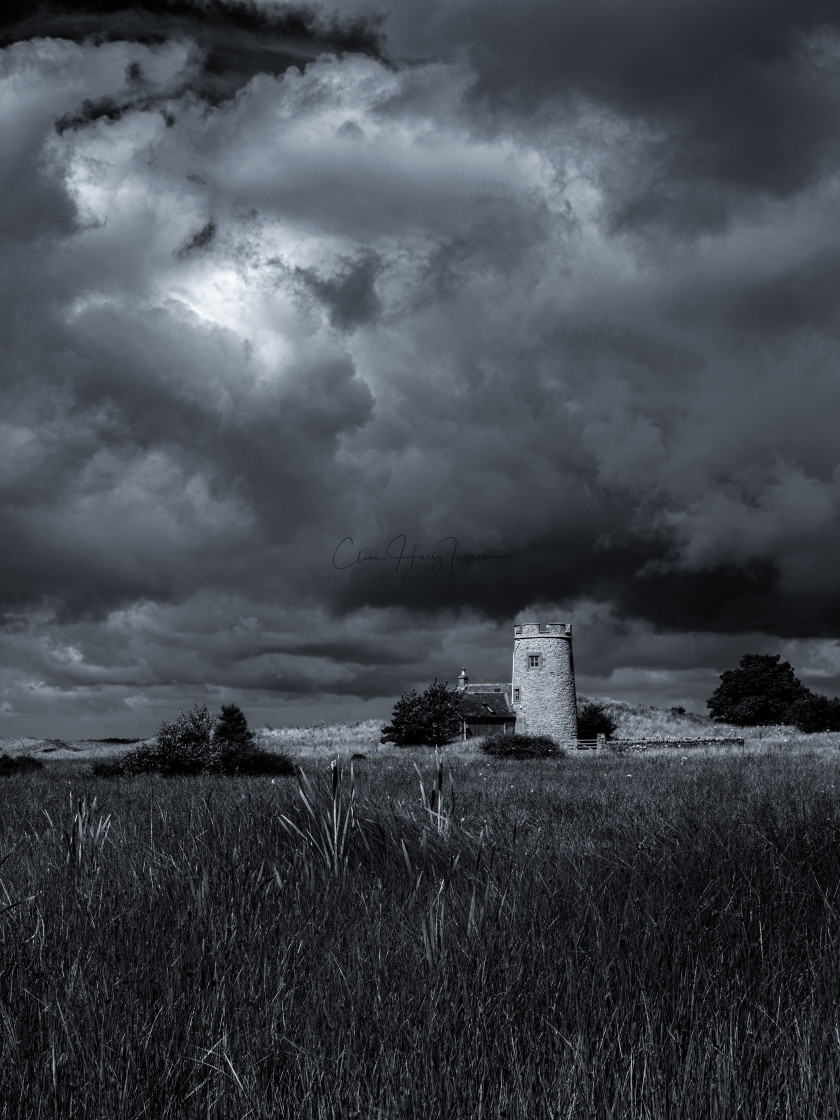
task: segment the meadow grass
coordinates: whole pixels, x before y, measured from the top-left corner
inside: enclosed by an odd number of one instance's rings
[[[319,757],[328,760],[339,754],[363,753],[370,755],[378,754],[380,750],[386,750],[386,744],[379,744],[384,720],[367,720],[350,724],[344,723],[323,723],[308,727],[261,728],[257,734],[259,743],[269,749],[273,747],[293,756]]]
[[[590,1118],[834,1117],[840,1113],[840,912],[840,753],[775,747],[762,753],[606,755],[515,761],[451,753],[444,757],[442,781],[432,752],[406,751],[369,758],[333,771],[321,760],[307,764],[307,779],[123,777],[107,781],[55,769],[0,779],[0,1117]]]

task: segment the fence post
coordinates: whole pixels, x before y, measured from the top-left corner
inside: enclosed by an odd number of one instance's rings
[[[606,741],[605,734],[603,733],[598,733],[596,740],[596,746],[598,750],[604,749]]]

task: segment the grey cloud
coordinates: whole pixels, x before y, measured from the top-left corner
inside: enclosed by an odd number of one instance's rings
[[[209,247],[215,238],[217,233],[217,228],[216,223],[211,220],[207,222],[204,226],[189,238],[185,245],[178,250],[178,254],[182,256],[195,251],[200,251]]]
[[[800,642],[804,661],[831,683],[839,671],[816,660],[837,634],[840,608],[833,567],[840,542],[836,356],[836,202],[823,117],[835,109],[821,69],[806,78],[803,60],[817,38],[816,7],[775,5],[777,30],[757,32],[752,7],[682,5],[688,28],[657,5],[659,23],[642,23],[637,6],[513,10],[475,4],[467,18],[436,8],[424,41],[470,41],[474,58],[387,67],[358,55],[243,81],[236,99],[197,100],[193,75],[210,72],[185,48],[19,42],[8,53],[26,112],[3,121],[18,178],[10,179],[0,280],[4,375],[0,531],[16,544],[0,558],[2,601],[9,625],[2,695],[23,712],[37,695],[50,710],[104,712],[129,700],[140,711],[234,688],[258,704],[376,701],[457,670],[504,679],[513,615],[545,609],[583,618],[581,675],[598,687],[700,696],[742,642]],[[450,536],[476,557],[466,568],[365,562],[340,571],[331,560],[343,536],[374,553],[401,533],[424,554]],[[786,91],[792,121],[813,120],[790,148],[791,168],[763,132],[743,147],[745,130]],[[52,127],[87,99],[89,127]],[[728,90],[738,91],[738,113],[717,133]],[[591,600],[606,604],[603,618],[582,609]],[[662,239],[663,222],[685,236]]]
[[[288,648],[288,652],[296,656],[322,658],[346,664],[380,666],[383,661],[383,643],[381,638],[373,642],[360,642],[351,640],[319,641],[302,642]],[[397,649],[392,644],[388,651],[389,663],[396,666],[411,664],[415,657],[413,653],[406,650],[405,645],[402,641]]]
[[[302,67],[325,52],[363,53],[380,59],[383,45],[375,15],[358,15],[350,19],[324,18],[320,10],[302,5],[267,6],[242,0],[142,0],[129,4],[116,0],[91,0],[82,4],[53,0],[40,4],[35,11],[25,0],[14,0],[4,6],[0,21],[0,46],[46,36],[80,42],[134,42],[149,45],[180,37],[194,40],[202,50],[201,63],[189,82],[192,89],[215,104],[232,96],[257,73],[280,74],[291,66]],[[76,123],[83,123],[84,110]],[[137,80],[137,70],[129,75]]]
[[[84,99],[79,107],[57,118],[55,122],[56,132],[60,135],[70,129],[81,129],[100,120],[111,122],[120,121],[127,112],[144,112],[152,109],[159,108],[166,124],[170,128],[175,122],[175,118],[161,102],[161,98],[141,97],[119,102],[110,96],[96,100]]]
[[[810,331],[815,329],[833,336],[837,331],[839,310],[836,296],[840,274],[840,252],[835,245],[817,249],[803,260],[777,262],[769,275],[740,278],[734,283],[723,283],[703,293],[702,300],[682,309],[684,314],[728,323],[732,329],[757,334],[765,331],[771,336],[786,335],[794,331]]]
[[[680,4],[573,0],[559,5],[536,0],[513,6],[501,0],[480,0],[454,7],[438,5],[421,17],[409,4],[395,0],[390,25],[394,52],[415,55],[459,47],[468,52],[478,74],[473,96],[487,112],[486,123],[504,128],[512,115],[526,128],[552,127],[557,109],[573,117],[584,103],[599,107],[603,132],[611,132],[614,156],[603,170],[610,216],[616,231],[660,226],[690,235],[724,227],[756,191],[783,197],[806,188],[837,162],[835,82],[840,16],[830,0],[773,0],[769,3],[694,0]]]
[[[84,99],[78,109],[59,118],[55,124],[56,130],[60,135],[68,129],[82,127],[103,118],[110,121],[119,120],[131,103],[120,105],[112,98],[103,98],[95,101],[90,99]],[[141,103],[137,106],[141,109],[145,106]]]
[[[376,279],[382,269],[381,258],[375,253],[367,253],[357,260],[349,259],[342,260],[340,270],[329,277],[321,277],[315,270],[297,268],[294,273],[314,295],[327,307],[331,324],[340,330],[347,331],[375,319],[381,308],[375,289]]]

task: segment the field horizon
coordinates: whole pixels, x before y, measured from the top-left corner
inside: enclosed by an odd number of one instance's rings
[[[578,705],[594,700],[601,703],[617,723],[615,738],[627,740],[687,740],[703,738],[744,738],[744,748],[711,745],[690,748],[713,753],[717,750],[767,751],[777,747],[789,749],[794,746],[810,750],[840,749],[840,733],[822,733],[806,734],[789,725],[741,727],[714,721],[709,717],[675,707],[665,708],[609,698],[578,695]],[[257,727],[253,729],[260,745],[270,750],[282,751],[294,759],[322,759],[335,756],[349,757],[360,752],[372,757],[384,757],[416,751],[420,759],[429,754],[429,748],[405,748],[379,742],[384,720],[369,720],[344,723],[317,723],[307,726]],[[148,738],[87,737],[78,739],[33,736],[0,738],[0,752],[12,756],[30,755],[47,765],[52,762],[84,762],[116,758],[143,742],[151,742],[153,731]],[[480,738],[465,742],[457,741],[440,747],[444,755],[473,756],[480,752]]]
[[[407,1120],[585,1120],[830,1117],[840,1112],[840,1014],[836,999],[840,932],[840,752],[824,737],[757,737],[740,748],[571,753],[559,758],[516,761],[455,749],[398,748],[352,759],[366,725],[339,743],[317,727],[283,743],[301,767],[297,778],[91,776],[88,759],[0,778],[0,951],[0,1120],[55,1116],[116,1117]]]

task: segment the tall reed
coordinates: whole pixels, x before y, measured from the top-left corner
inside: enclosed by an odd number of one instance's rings
[[[452,763],[458,810],[454,813],[448,765],[421,765],[422,798],[410,760],[284,780],[136,777],[72,783],[42,773],[9,777],[0,784],[0,1104],[0,1117],[343,1117],[628,1118],[833,1117],[840,1114],[840,957],[840,756],[774,755],[726,758],[589,758],[558,766],[547,760]]]

